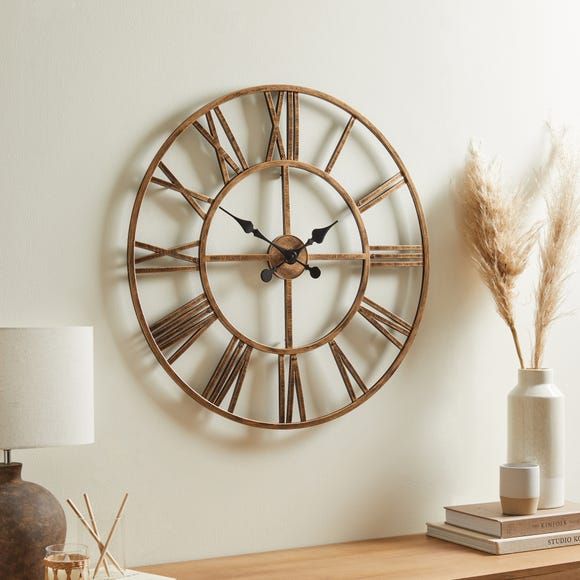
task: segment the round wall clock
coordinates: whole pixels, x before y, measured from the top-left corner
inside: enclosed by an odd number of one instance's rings
[[[191,115],[171,133],[149,164],[137,193],[130,221],[127,258],[131,295],[141,329],[158,362],[185,393],[219,415],[251,426],[284,429],[312,426],[343,415],[371,397],[398,369],[417,332],[426,298],[429,263],[427,229],[417,193],[403,162],[379,130],[352,107],[322,92],[292,85],[269,85],[244,89],[216,99]]]

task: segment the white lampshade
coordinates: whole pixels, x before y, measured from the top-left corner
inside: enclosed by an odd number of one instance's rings
[[[11,449],[86,444],[94,442],[93,368],[93,327],[28,328],[0,328],[0,449]]]

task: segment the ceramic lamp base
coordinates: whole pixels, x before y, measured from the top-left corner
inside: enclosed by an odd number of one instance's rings
[[[43,562],[46,546],[65,542],[66,522],[64,511],[55,497],[47,490],[41,486],[21,479],[22,464],[18,463],[0,464],[0,578],[14,580],[42,580],[44,576]]]

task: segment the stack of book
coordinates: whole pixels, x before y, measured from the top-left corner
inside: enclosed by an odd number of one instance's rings
[[[469,547],[493,554],[499,555],[580,544],[580,503],[567,502],[563,507],[555,509],[539,510],[535,515],[519,516],[504,516],[499,502],[445,507],[445,523],[427,523],[427,535],[433,537]]]

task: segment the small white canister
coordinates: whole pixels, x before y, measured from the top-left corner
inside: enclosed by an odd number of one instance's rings
[[[540,493],[540,469],[539,465],[531,463],[508,463],[500,466],[500,497],[503,513],[506,515],[530,515],[535,513],[538,508]]]

